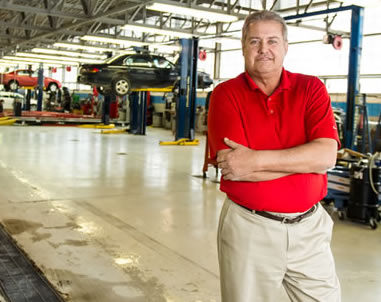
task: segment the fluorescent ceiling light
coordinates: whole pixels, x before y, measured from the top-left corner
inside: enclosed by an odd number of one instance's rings
[[[10,60],[14,62],[23,62],[26,64],[31,63],[29,64],[36,63],[42,63],[47,65],[51,64],[56,65],[68,65],[75,66],[79,65],[78,63],[74,62],[68,62],[42,59],[36,58],[29,58],[14,56],[4,56],[3,59]]]
[[[129,40],[114,38],[105,37],[101,36],[94,36],[89,35],[81,37],[82,40],[93,41],[105,43],[118,44],[124,46],[124,47],[129,46],[138,46],[147,45],[147,43],[143,43],[143,42]]]
[[[9,60],[3,60],[6,62],[0,62],[0,66],[13,67],[13,70],[22,69],[26,68],[28,66],[33,66],[35,69],[37,65],[38,67],[40,63],[33,62],[35,63],[21,61]],[[64,65],[60,64],[44,63],[43,62],[44,66],[53,67],[61,67]],[[17,63],[12,63],[12,62],[16,62]]]
[[[59,55],[63,55],[76,57],[80,57],[96,59],[101,59],[102,57],[102,55],[93,54],[83,53],[68,51],[60,50],[56,49],[40,48],[35,48],[31,50],[33,51],[31,52],[38,53],[52,54]]]
[[[54,56],[43,54],[37,54],[31,53],[19,52],[15,54],[18,58],[19,57],[36,58],[53,60],[70,61],[74,62],[87,63],[92,63],[96,64],[99,63],[103,63],[103,60],[98,60],[81,58],[77,58],[65,56]]]
[[[11,61],[0,59],[0,64],[2,65],[13,66],[17,66],[19,63],[12,61]]]
[[[113,49],[102,47],[85,45],[72,43],[57,43],[59,42],[55,43],[54,42],[53,46],[60,47],[68,48],[73,49],[81,49],[91,51],[103,52],[108,51],[114,50]]]
[[[123,26],[124,29],[129,30],[145,33],[157,34],[170,36],[184,38],[190,38],[194,36],[199,36],[200,34],[195,33],[195,34],[176,30],[159,28],[151,26],[145,26],[147,25],[142,26],[138,25],[126,24],[128,25]]]
[[[204,8],[200,9],[191,8],[186,6],[175,5],[156,2],[146,6],[147,9],[152,10],[163,12],[167,12],[180,15],[185,15],[193,17],[200,19],[206,19],[211,21],[222,22],[233,22],[238,20],[238,17],[220,12],[217,10],[208,9]]]

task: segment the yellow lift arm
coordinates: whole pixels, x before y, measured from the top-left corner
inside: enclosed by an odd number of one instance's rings
[[[197,139],[191,140],[187,138],[183,138],[176,141],[160,141],[159,144],[162,145],[182,145],[180,146],[187,145],[199,145],[199,140]]]

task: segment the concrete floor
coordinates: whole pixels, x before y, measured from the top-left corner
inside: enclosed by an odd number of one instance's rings
[[[91,301],[96,302],[219,302],[219,278],[216,250],[216,230],[219,213],[224,197],[214,180],[215,169],[209,168],[210,179],[200,179],[204,153],[204,138],[200,135],[201,146],[159,146],[159,140],[172,141],[174,137],[168,130],[148,128],[146,137],[123,134],[101,135],[98,130],[62,127],[31,127],[13,126],[0,128],[0,220],[30,257],[59,291],[73,302]],[[367,226],[346,221],[336,221],[333,238],[333,249],[343,290],[343,302],[370,302],[381,301],[381,227],[374,231]]]

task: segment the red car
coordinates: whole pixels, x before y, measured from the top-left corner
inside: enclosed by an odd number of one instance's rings
[[[38,87],[38,75],[37,71],[33,71],[25,69],[19,69],[8,73],[0,74],[0,84],[3,84],[6,90],[10,90],[14,91],[21,87]],[[48,77],[44,77],[44,89],[51,91],[57,91],[63,85],[58,81]]]

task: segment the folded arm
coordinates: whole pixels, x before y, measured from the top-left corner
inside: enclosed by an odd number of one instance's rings
[[[297,146],[292,148],[280,150],[253,150],[225,138],[225,144],[231,149],[220,150],[217,155],[217,162],[220,169],[221,167],[224,179],[238,181],[261,181],[270,180],[296,173],[316,173],[321,174],[335,165],[337,150],[337,143],[334,139],[326,138],[319,138],[305,144]]]

